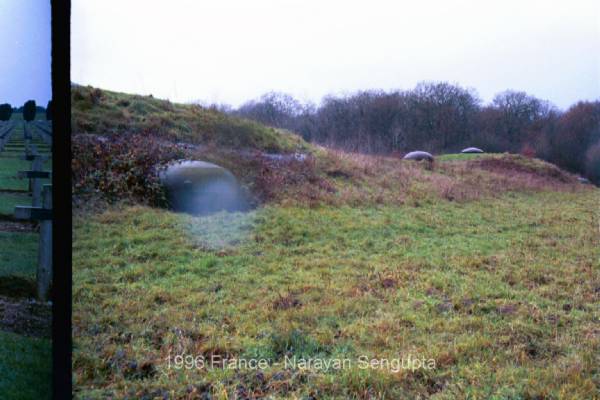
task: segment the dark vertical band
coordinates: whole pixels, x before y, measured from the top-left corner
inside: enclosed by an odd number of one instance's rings
[[[71,354],[72,347],[71,334],[71,239],[71,203],[70,162],[71,158],[70,131],[70,116],[71,112],[70,97],[70,0],[51,0],[52,6],[52,80],[53,102],[53,139],[52,144],[53,166],[53,206],[55,219],[53,225],[53,316],[53,399],[71,399],[72,381]]]

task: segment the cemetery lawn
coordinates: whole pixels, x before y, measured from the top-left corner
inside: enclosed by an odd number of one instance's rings
[[[22,191],[26,191],[28,187],[28,184],[26,180],[18,179],[15,174],[9,173],[10,172],[0,171],[0,188],[7,190]]]
[[[31,206],[32,198],[27,194],[28,180],[16,178],[18,171],[31,169],[31,162],[19,159],[25,153],[22,141],[22,126],[20,122],[13,132],[10,140],[0,154],[0,398],[21,400],[50,399],[52,391],[51,385],[52,379],[52,356],[50,334],[50,306],[32,302],[35,292],[35,281],[38,252],[38,234],[32,231],[32,225],[13,220],[15,205]],[[35,141],[40,151],[47,152],[50,148]],[[51,169],[51,160],[45,163],[45,169]],[[18,119],[13,113],[13,119]]]
[[[47,339],[33,338],[7,332],[0,331],[0,391],[2,399],[24,400],[50,399],[52,391],[51,384],[52,379],[51,372],[52,357],[51,352],[51,341]]]
[[[38,253],[38,233],[14,232],[4,232],[0,231],[0,277],[5,276],[18,276],[30,279],[35,280],[36,269]]]
[[[25,192],[22,193],[18,192],[0,192],[0,215],[11,217],[14,216],[15,206],[20,205],[30,206],[32,202],[32,197]]]
[[[408,205],[287,207],[272,204],[246,214],[192,217],[141,206],[115,206],[101,213],[75,215],[73,251],[73,363],[75,397],[82,399],[125,398],[195,398],[208,393],[213,398],[317,398],[321,399],[414,398],[457,399],[598,398],[600,383],[600,326],[599,322],[600,280],[599,190],[592,189],[575,192],[563,191],[514,192],[465,202],[441,201]],[[266,370],[169,368],[168,357],[180,354],[220,358],[267,359],[270,365]],[[360,356],[370,359],[426,358],[435,360],[435,369],[360,368]],[[284,359],[300,359],[351,359],[350,369],[286,369]]]
[[[18,157],[22,155],[22,150],[18,153],[15,153],[14,157],[0,157],[0,189],[9,190],[17,190],[24,191],[28,190],[28,180],[18,178],[17,175],[18,171],[31,170],[31,162],[19,159]],[[44,162],[44,170],[51,171],[52,168],[51,161]],[[42,184],[50,184],[52,180],[48,179],[42,179]],[[5,194],[0,192],[0,198]],[[2,155],[7,155],[7,152],[3,152]]]

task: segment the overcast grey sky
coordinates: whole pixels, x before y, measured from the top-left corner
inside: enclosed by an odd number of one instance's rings
[[[287,92],[303,100],[319,101],[326,93],[339,94],[365,89],[410,89],[419,81],[448,81],[476,89],[484,101],[489,101],[495,93],[508,89],[522,90],[565,108],[579,99],[600,99],[600,2],[596,0],[542,1],[520,0],[489,1],[463,0],[418,1],[234,0],[205,1],[191,0],[72,0],[72,57],[71,80],[76,83],[132,93],[148,94],[181,102],[200,100],[237,105],[270,90]]]
[[[50,0],[0,0],[0,103],[8,102],[15,107],[22,106],[27,100],[32,99],[36,101],[38,105],[45,107],[51,96],[51,15]]]

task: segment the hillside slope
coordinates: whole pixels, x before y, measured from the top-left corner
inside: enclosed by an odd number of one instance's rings
[[[308,145],[299,137],[283,130],[271,128],[246,119],[231,117],[215,110],[208,109],[197,105],[173,103],[148,96],[132,95],[72,84],[71,90],[72,102],[72,135],[84,133],[106,135],[149,134],[177,142],[182,141],[199,144],[210,144],[227,147],[257,149],[274,152],[289,152],[306,149]]]
[[[306,143],[299,136],[193,105],[182,105],[147,97],[117,93],[88,87],[73,86],[73,191],[76,196],[99,195],[114,200],[127,198],[153,205],[164,204],[164,197],[157,181],[156,166],[184,158],[210,161],[230,169],[241,181],[255,204],[270,202],[316,206],[320,204],[343,205],[410,204],[443,200],[464,201],[502,194],[507,191],[556,190],[571,191],[586,190],[573,176],[543,161],[507,154],[490,154],[468,157],[443,157],[432,166],[391,157],[373,156],[336,151]],[[280,153],[296,152],[306,154],[305,158],[273,158],[271,152]]]
[[[88,115],[80,108],[77,124],[90,124],[89,133],[77,132],[73,139],[74,198],[90,196],[133,200],[90,211],[81,207],[74,219],[73,266],[73,364],[76,399],[127,398],[251,398],[396,399],[402,398],[473,399],[595,398],[598,389],[600,338],[596,315],[600,292],[599,189],[578,183],[576,177],[545,162],[509,154],[445,157],[430,165],[393,158],[346,153],[310,146],[305,158],[278,159],[265,154],[266,148],[239,148],[207,144],[192,132],[140,130],[141,116],[117,117],[137,122],[119,128],[102,106]],[[153,166],[178,157],[214,161],[231,169],[255,198],[257,208],[249,212],[195,217],[149,206],[158,195]],[[224,367],[222,360],[266,360],[266,368]],[[405,367],[407,357],[434,361],[434,368]],[[307,368],[285,363],[293,358],[314,361]],[[175,355],[204,361],[195,365],[176,361]],[[340,368],[330,367],[335,360],[350,360]],[[200,146],[180,144],[182,139]],[[106,103],[115,104],[117,95]]]

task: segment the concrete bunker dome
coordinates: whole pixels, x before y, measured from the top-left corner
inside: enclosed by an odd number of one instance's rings
[[[485,152],[481,149],[476,147],[469,147],[462,150],[461,153],[483,153]]]
[[[419,161],[424,160],[432,162],[434,159],[433,155],[427,152],[423,151],[414,151],[407,153],[403,158],[403,159],[408,160],[412,160]]]
[[[184,160],[170,164],[159,173],[160,180],[165,189],[169,206],[173,211],[199,215],[204,215],[222,211],[242,211],[247,209],[247,203],[240,185],[234,175],[225,168],[209,162],[192,160]]]

